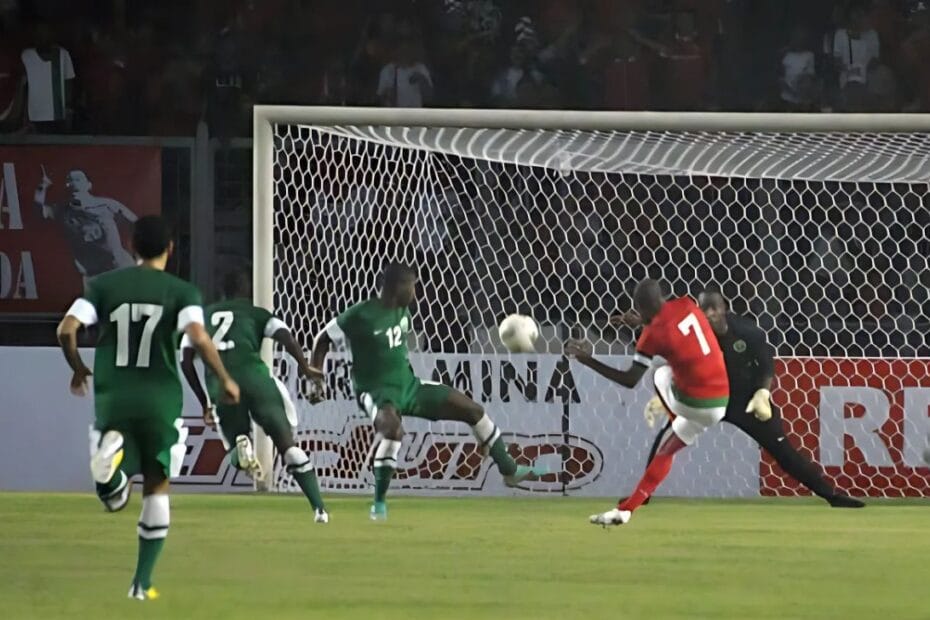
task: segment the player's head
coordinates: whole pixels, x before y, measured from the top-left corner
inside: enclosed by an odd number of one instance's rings
[[[75,169],[68,172],[65,179],[65,186],[70,193],[74,194],[91,191],[92,184],[84,171]]]
[[[382,297],[389,299],[398,306],[408,306],[413,302],[417,277],[416,271],[411,267],[403,263],[393,262],[386,266],[383,273],[382,292]]]
[[[231,271],[225,275],[223,282],[223,293],[225,297],[229,299],[236,298],[250,298],[252,294],[251,291],[251,277],[244,271]]]
[[[169,255],[173,249],[173,243],[170,228],[163,218],[159,216],[144,216],[136,221],[133,231],[132,243],[135,252],[142,260],[149,260]]]
[[[634,308],[640,315],[645,323],[649,323],[659,312],[665,301],[661,289],[659,282],[653,279],[648,278],[639,282],[634,290],[633,299]]]
[[[708,287],[698,296],[698,303],[715,333],[722,334],[727,331],[726,324],[727,302],[716,287]]]

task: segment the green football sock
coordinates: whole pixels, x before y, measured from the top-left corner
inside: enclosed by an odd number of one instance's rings
[[[315,510],[316,509],[326,509],[323,501],[319,487],[318,480],[315,471],[311,471],[292,474],[295,480]]]
[[[374,501],[377,503],[384,503],[388,488],[393,477],[397,464],[397,459],[401,446],[401,442],[397,440],[381,439],[376,449],[374,457],[373,468],[375,480],[375,488]]]
[[[125,475],[121,470],[117,469],[117,470],[109,482],[105,483],[95,483],[97,496],[104,499],[114,493],[120,486],[123,482]]]
[[[164,545],[165,538],[151,539],[147,539],[139,536],[139,544],[137,566],[134,581],[139,584],[142,588],[147,590],[152,584],[152,574],[154,567]]]
[[[394,474],[395,468],[387,466],[374,467],[375,486],[374,499],[375,503],[384,503],[389,486]]]
[[[230,464],[233,468],[237,469],[241,469],[239,464],[238,457],[238,451],[234,448],[228,451]]]
[[[162,549],[167,535],[170,521],[170,509],[168,496],[163,494],[153,494],[143,498],[143,504],[138,526],[139,545],[136,572],[133,580],[144,589],[150,588],[152,584],[152,573]]]
[[[502,475],[512,475],[517,471],[517,466],[514,460],[509,454],[507,450],[507,446],[502,437],[498,437],[491,446],[490,451],[490,456],[497,465],[499,470]]]
[[[292,446],[284,451],[283,459],[286,464],[287,469],[310,502],[314,509],[325,509],[312,461],[300,447]]]

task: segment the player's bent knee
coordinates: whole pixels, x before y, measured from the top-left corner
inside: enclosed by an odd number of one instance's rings
[[[678,416],[672,422],[672,430],[677,437],[687,446],[691,446],[697,439],[707,428],[707,426],[691,420]]]
[[[377,432],[381,434],[384,438],[397,441],[401,440],[403,436],[403,431],[401,417],[393,407],[387,407],[380,409],[374,421],[374,425]]]
[[[283,457],[286,464],[287,470],[291,474],[308,472],[315,470],[311,460],[304,450],[297,446],[292,446],[285,451]]]

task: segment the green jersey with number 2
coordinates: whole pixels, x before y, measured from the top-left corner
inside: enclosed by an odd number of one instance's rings
[[[257,369],[268,375],[268,368],[261,358],[261,347],[263,339],[272,336],[279,327],[284,327],[283,323],[274,319],[273,315],[268,310],[253,305],[251,301],[246,299],[233,299],[222,301],[208,306],[205,311],[207,328],[226,367],[231,370]]]

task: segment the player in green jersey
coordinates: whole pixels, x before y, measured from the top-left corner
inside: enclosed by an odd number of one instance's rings
[[[75,301],[58,327],[58,339],[73,373],[70,386],[75,395],[86,395],[88,377],[93,376],[95,417],[91,432],[91,471],[98,496],[108,511],[119,511],[128,504],[132,475],[143,475],[143,502],[138,526],[139,546],[137,565],[128,596],[142,601],[158,597],[151,583],[152,572],[167,535],[170,518],[168,479],[179,474],[185,452],[186,429],[181,425],[182,389],[177,370],[177,332],[183,332],[219,379],[223,398],[237,403],[240,389],[225,369],[204,326],[199,290],[190,284],[163,271],[173,246],[168,228],[161,218],[150,216],[136,221],[132,246],[141,261],[139,265],[105,273],[89,281],[83,296]],[[77,333],[81,326],[89,326],[100,322],[93,373],[85,366],[77,350]]]
[[[294,441],[293,430],[297,423],[296,411],[285,386],[275,377],[261,358],[261,345],[264,338],[271,338],[283,346],[295,361],[304,376],[315,380],[319,376],[311,370],[300,348],[286,325],[267,310],[252,304],[249,278],[243,273],[233,272],[225,278],[223,290],[226,299],[205,308],[207,328],[226,367],[241,388],[240,404],[234,405],[219,404],[214,414],[211,398],[215,401],[220,392],[219,380],[211,373],[207,374],[207,393],[202,386],[194,366],[195,352],[186,339],[182,339],[182,371],[204,410],[204,421],[211,426],[217,425],[234,466],[247,472],[257,481],[265,475],[256,457],[251,438],[251,428],[253,420],[266,432],[283,458],[287,468],[313,507],[315,522],[325,523],[329,521],[311,459]]]
[[[417,278],[414,270],[406,265],[394,263],[385,268],[381,293],[379,297],[353,305],[326,326],[316,338],[311,361],[314,370],[321,369],[332,342],[347,341],[352,354],[352,381],[359,407],[372,419],[376,432],[381,438],[374,457],[375,495],[370,515],[373,520],[385,520],[387,513],[385,497],[396,466],[403,434],[402,417],[411,416],[434,420],[460,421],[470,425],[483,454],[491,456],[508,486],[516,486],[524,480],[537,477],[545,472],[526,466],[518,466],[508,452],[500,431],[479,404],[449,386],[420,380],[414,375],[408,359],[407,337],[413,326],[408,306],[413,302]]]

